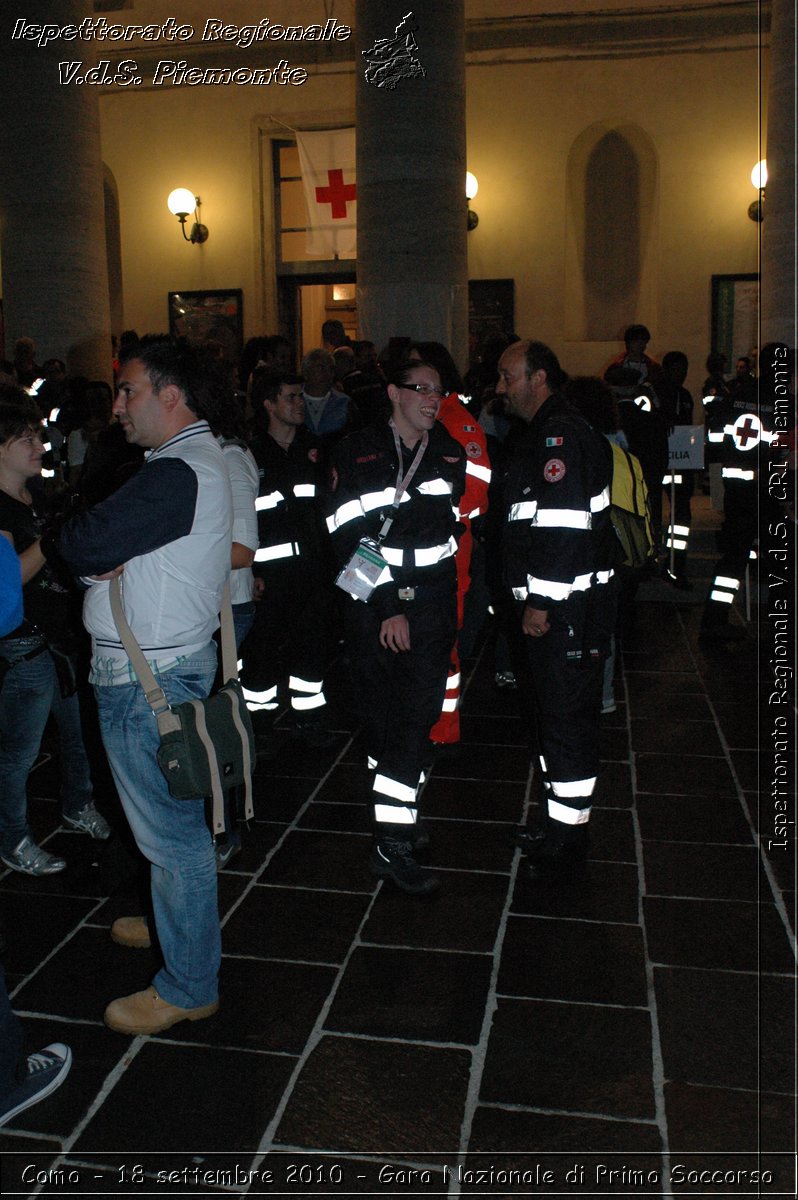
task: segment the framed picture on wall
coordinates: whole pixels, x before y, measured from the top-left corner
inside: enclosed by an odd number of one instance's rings
[[[175,337],[185,337],[192,345],[204,345],[210,342],[220,343],[226,360],[237,364],[243,348],[243,294],[241,289],[219,289],[215,290],[168,292],[169,332]]]
[[[757,273],[744,274],[725,274],[712,276],[712,312],[711,325],[712,337],[711,350],[723,353],[727,359],[728,371],[733,370],[736,359],[742,356],[748,356],[751,350],[758,346],[759,277]]]

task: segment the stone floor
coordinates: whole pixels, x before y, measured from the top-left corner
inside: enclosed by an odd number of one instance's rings
[[[148,984],[155,955],[116,946],[108,937],[109,921],[129,909],[134,886],[121,834],[102,849],[59,826],[52,761],[31,775],[33,831],[71,864],[65,874],[40,881],[5,872],[0,891],[9,945],[4,961],[14,1008],[22,1015],[31,1050],[57,1039],[72,1045],[75,1065],[63,1088],[0,1132],[3,1194],[486,1195],[793,1195],[795,1183],[793,881],[789,851],[777,848],[768,780],[758,781],[758,652],[752,637],[727,649],[699,644],[696,598],[662,586],[640,600],[636,635],[625,643],[617,668],[618,713],[604,717],[602,765],[593,815],[592,855],[584,882],[564,888],[526,884],[510,835],[537,801],[526,733],[513,694],[495,690],[489,645],[474,666],[466,691],[461,755],[437,763],[422,798],[442,891],[428,901],[409,898],[369,876],[362,806],[363,769],[343,676],[332,689],[338,745],[327,753],[300,751],[287,735],[277,760],[257,769],[257,815],[242,853],[219,878],[224,948],[219,1015],[152,1038],[129,1038],[106,1031],[101,1015],[108,1000]],[[691,566],[700,590],[701,556]]]

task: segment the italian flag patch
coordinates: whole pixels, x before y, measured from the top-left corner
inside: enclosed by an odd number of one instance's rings
[[[545,439],[545,443],[546,447],[559,447],[563,445],[564,441],[563,437],[550,437]]]

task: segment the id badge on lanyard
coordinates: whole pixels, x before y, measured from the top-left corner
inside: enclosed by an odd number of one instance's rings
[[[389,569],[380,551],[379,543],[373,538],[363,537],[351,557],[336,578],[336,585],[356,599],[368,602],[375,588],[382,582],[383,573]]]
[[[362,538],[354,552],[335,580],[337,586],[355,598],[367,603],[377,586],[391,578],[389,568],[381,552],[380,545],[389,531],[402,498],[422,458],[428,444],[428,433],[424,432],[417,452],[411,465],[406,474],[402,477],[402,455],[398,434],[392,420],[391,422],[399,463],[396,489],[391,514],[386,517],[376,539],[369,537]]]

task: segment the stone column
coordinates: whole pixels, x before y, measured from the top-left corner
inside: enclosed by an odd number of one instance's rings
[[[771,14],[770,51],[770,69],[768,89],[767,162],[768,172],[762,229],[761,286],[761,342],[782,341],[794,347],[796,343],[795,311],[796,247],[795,173],[796,169],[795,74],[796,27],[794,0],[773,0]]]
[[[22,335],[34,338],[38,362],[53,356],[66,360],[70,373],[111,381],[110,322],[97,87],[87,83],[60,84],[58,62],[83,60],[85,69],[91,68],[97,56],[95,42],[55,40],[43,47],[32,41],[10,40],[14,26],[24,11],[7,7],[0,21],[0,37],[5,50],[0,86],[0,260],[7,354],[12,354],[14,341]],[[46,14],[27,13],[32,21],[72,26],[93,13],[92,5],[84,0],[50,0]]]
[[[382,347],[393,334],[444,342],[461,368],[467,364],[468,277],[465,183],[466,164],[464,0],[426,0],[413,9],[415,16],[403,23],[410,7],[406,0],[356,0],[356,76],[358,221],[358,316],[362,335]],[[399,25],[403,55],[400,61],[382,66],[371,84],[364,75],[369,62],[362,54],[383,39],[395,39]],[[412,32],[417,48],[404,51],[405,33]]]

